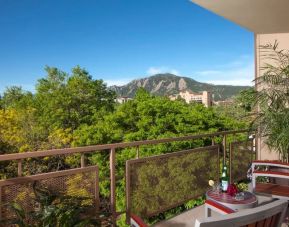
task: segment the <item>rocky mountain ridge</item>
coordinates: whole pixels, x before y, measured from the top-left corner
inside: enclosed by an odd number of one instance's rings
[[[205,83],[199,82],[191,78],[179,76],[172,74],[158,74],[148,77],[140,79],[134,80],[125,85],[121,86],[113,86],[109,87],[116,92],[118,96],[125,96],[133,98],[136,92],[140,87],[144,88],[152,94],[156,95],[167,96],[177,94],[183,90],[190,90],[194,92],[198,92],[207,91],[212,92],[215,101],[225,100],[232,97],[237,94],[242,90],[250,88],[248,86],[244,86],[222,85],[216,85]]]

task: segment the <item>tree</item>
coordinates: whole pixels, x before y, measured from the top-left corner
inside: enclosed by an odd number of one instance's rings
[[[251,112],[253,109],[255,105],[256,101],[256,90],[254,88],[250,88],[248,89],[242,90],[236,97],[235,99],[237,103],[238,106],[242,108],[247,112]]]
[[[47,76],[39,80],[36,86],[36,94],[25,91],[20,87],[10,87],[5,90],[4,94],[1,98],[0,120],[1,124],[0,133],[1,147],[5,148],[5,152],[16,151],[28,151],[66,147],[71,146],[73,139],[72,140],[73,131],[87,125],[100,125],[106,115],[114,110],[114,103],[115,93],[108,89],[102,80],[94,80],[87,71],[78,66],[72,69],[71,75],[53,67],[46,67]]]
[[[32,105],[33,101],[33,96],[31,92],[24,91],[21,87],[16,86],[12,86],[10,87],[9,87],[5,90],[2,98],[1,99],[1,108],[5,109],[10,108],[18,109],[18,110],[27,108],[28,107]]]
[[[65,73],[56,68],[45,67],[48,74],[46,78],[39,80],[36,89],[36,94],[37,108],[39,111],[39,116],[45,127],[50,128],[64,128],[62,129],[70,128],[74,130],[82,124],[91,124],[93,121],[93,116],[103,109],[106,111],[112,111],[114,107],[114,102],[115,94],[106,87],[102,80],[95,80],[89,75],[87,71],[78,66],[72,69],[72,76]]]

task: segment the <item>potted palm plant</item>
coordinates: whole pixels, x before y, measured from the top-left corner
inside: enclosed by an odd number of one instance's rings
[[[256,103],[258,106],[258,110],[257,117],[254,123],[258,125],[262,137],[264,137],[266,143],[272,151],[278,152],[282,161],[288,161],[289,143],[289,51],[279,50],[277,41],[276,43],[266,45],[260,47],[262,52],[262,57],[265,58],[267,63],[262,66],[261,70],[263,71],[262,75],[256,79],[257,88],[256,99]]]

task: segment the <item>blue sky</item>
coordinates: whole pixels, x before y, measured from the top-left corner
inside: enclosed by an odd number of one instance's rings
[[[8,86],[15,85],[20,85],[27,90],[32,90],[38,79],[45,76],[44,66],[54,66],[68,72],[72,67],[79,65],[89,71],[94,79],[102,79],[109,84],[123,84],[131,80],[157,73],[169,72],[189,77],[201,81],[219,84],[229,84],[240,85],[249,84],[253,77],[253,34],[237,25],[211,13],[195,5],[188,0],[40,0],[26,0],[18,1],[0,0],[0,93]]]

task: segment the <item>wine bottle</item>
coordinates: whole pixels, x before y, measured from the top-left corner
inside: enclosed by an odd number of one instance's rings
[[[227,172],[227,167],[225,163],[224,163],[222,171],[221,182],[222,191],[225,192],[227,192],[228,187],[229,183],[229,178]]]

